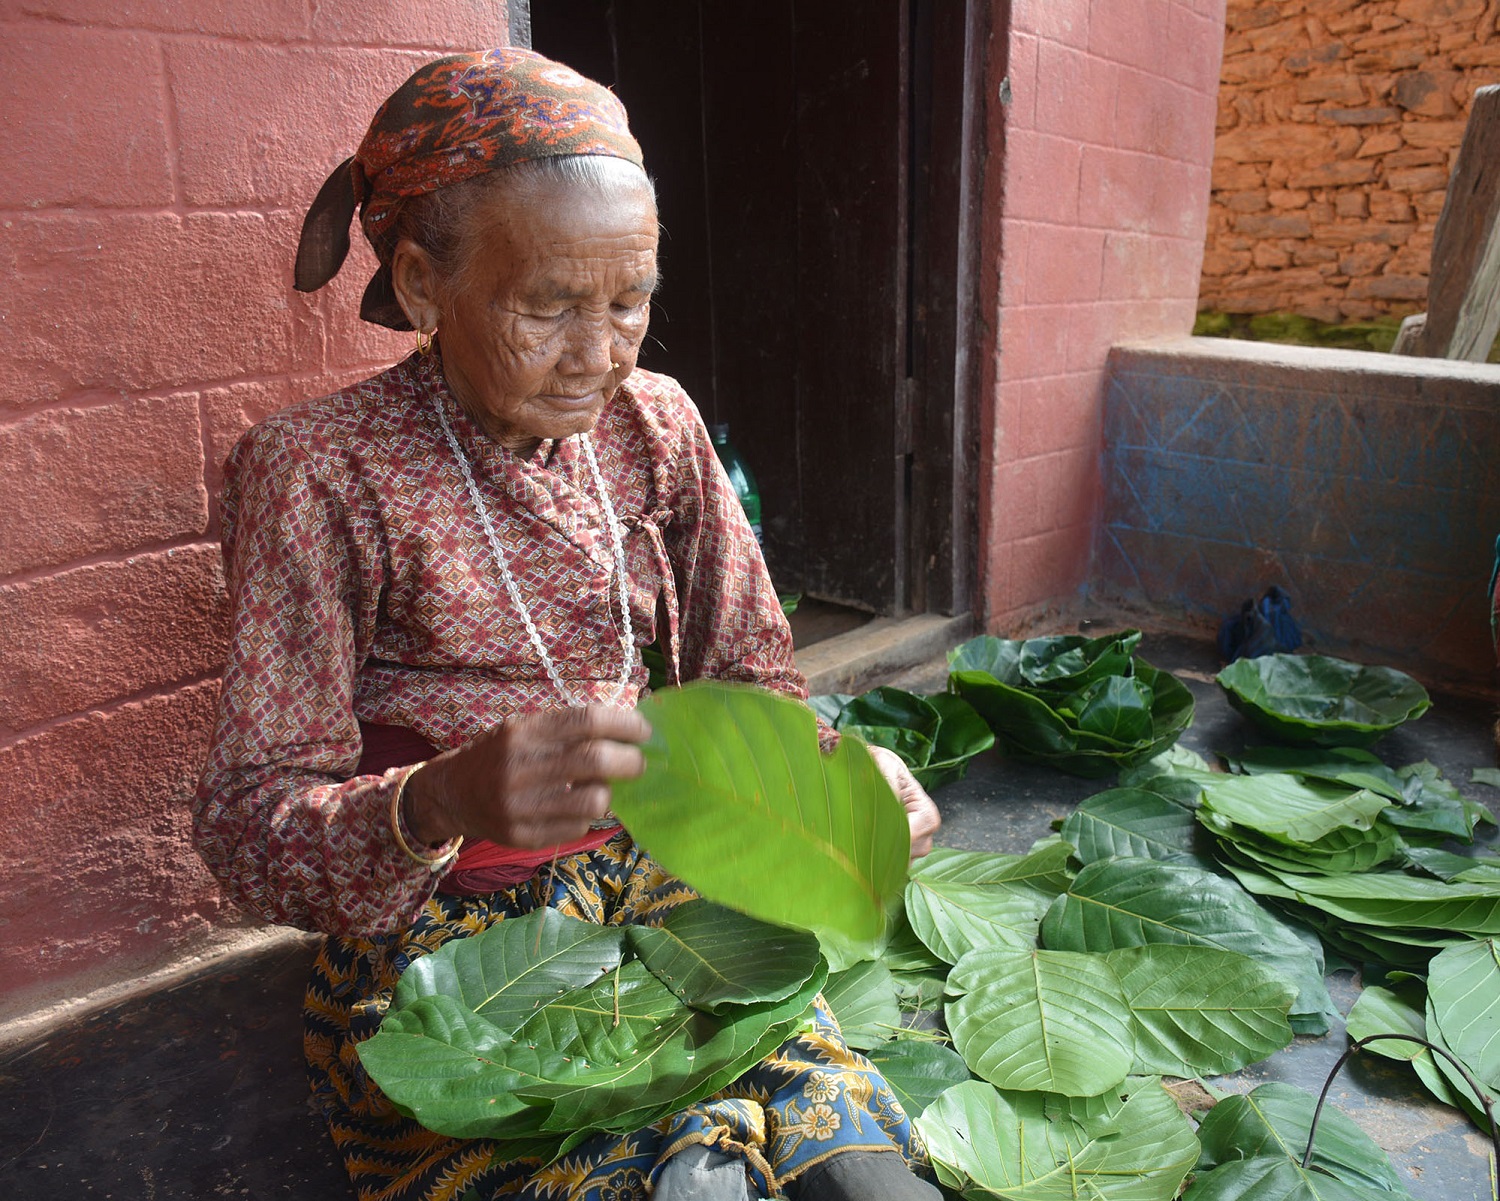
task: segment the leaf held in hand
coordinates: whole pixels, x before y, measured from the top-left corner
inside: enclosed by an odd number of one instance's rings
[[[883,931],[888,905],[904,886],[911,844],[905,811],[862,743],[846,737],[830,757],[820,753],[813,714],[795,700],[749,687],[706,681],[650,694],[638,708],[653,728],[642,777],[612,783],[613,809],[638,843],[665,867],[708,898],[765,921],[807,930],[831,930],[855,941],[871,941]]]

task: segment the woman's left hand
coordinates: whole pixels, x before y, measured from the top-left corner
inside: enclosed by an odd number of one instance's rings
[[[914,860],[931,852],[933,838],[941,824],[941,818],[937,807],[925,790],[915,779],[906,764],[895,752],[883,747],[871,746],[869,750],[885,778],[901,801],[907,813],[911,836],[911,856]]]

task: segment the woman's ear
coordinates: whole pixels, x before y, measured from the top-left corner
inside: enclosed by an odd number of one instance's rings
[[[419,332],[430,333],[436,329],[441,311],[437,273],[426,251],[409,238],[402,238],[397,243],[391,259],[391,275],[393,288],[398,302],[413,328]]]

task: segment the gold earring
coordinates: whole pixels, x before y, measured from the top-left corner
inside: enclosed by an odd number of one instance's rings
[[[416,349],[418,354],[424,356],[430,353],[433,343],[435,332],[431,333],[426,333],[419,329],[416,332]]]
[[[619,362],[614,362],[612,361],[610,365],[612,370],[617,370],[623,365]]]

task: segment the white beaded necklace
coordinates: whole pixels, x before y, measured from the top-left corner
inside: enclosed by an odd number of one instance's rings
[[[448,420],[439,397],[433,396],[434,408],[446,439],[460,467],[470,499],[486,535],[496,567],[512,603],[522,618],[532,644],[549,678],[569,706],[580,707],[588,703],[590,698],[576,696],[564,682],[546,649],[531,614],[523,600],[508,565],[504,550],[465,454]],[[620,678],[604,703],[615,704],[625,695],[635,664],[634,634],[624,567],[623,538],[618,518],[599,470],[590,436],[585,432],[579,438],[610,534],[614,559],[611,577],[617,584],[623,627],[620,639],[623,654]]]

